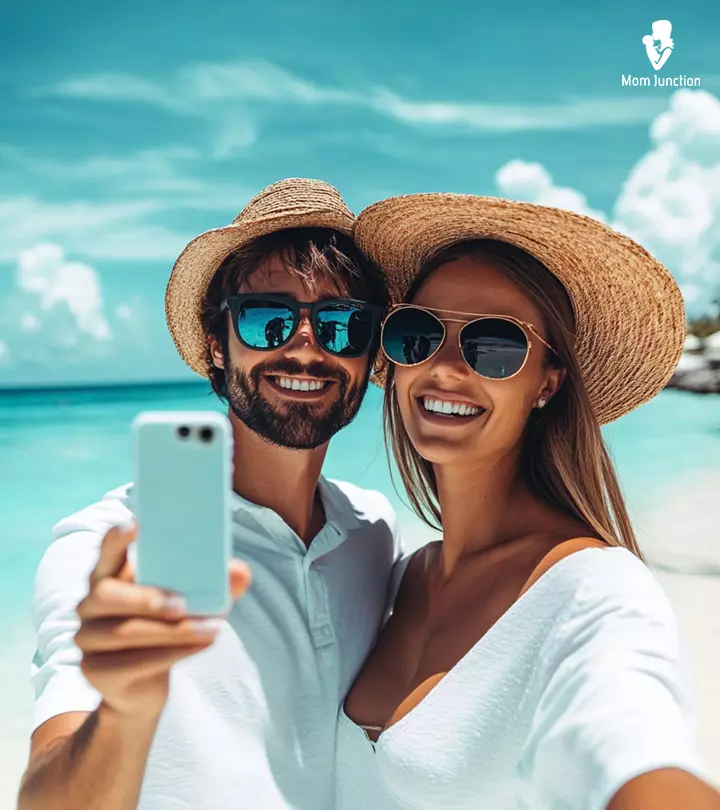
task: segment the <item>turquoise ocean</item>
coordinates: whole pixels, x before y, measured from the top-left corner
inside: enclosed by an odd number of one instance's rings
[[[131,479],[130,422],[142,410],[224,409],[205,384],[176,385],[54,391],[0,392],[0,615],[2,619],[2,644],[0,652],[0,794],[15,782],[25,754],[31,703],[28,675],[33,646],[30,606],[36,567],[49,541],[50,529],[60,518],[99,499],[107,491]],[[710,478],[720,480],[720,399],[667,390],[651,402],[604,429],[633,516],[640,523],[676,491]],[[332,440],[324,471],[325,475],[383,491],[389,496],[405,521],[409,542],[419,542],[429,534],[413,516],[393,488],[382,436],[380,391],[372,387],[355,422]]]

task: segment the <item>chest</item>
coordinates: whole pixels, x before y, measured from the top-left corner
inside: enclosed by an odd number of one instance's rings
[[[443,589],[423,588],[399,602],[346,701],[346,710],[352,718],[364,724],[384,727],[408,712],[455,667],[501,618],[513,604],[522,585],[522,578],[506,576],[479,578],[459,583],[454,587]]]

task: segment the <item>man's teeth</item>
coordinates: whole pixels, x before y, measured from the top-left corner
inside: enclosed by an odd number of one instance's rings
[[[274,378],[279,386],[289,390],[308,391],[315,391],[324,388],[327,383],[326,381],[316,380],[300,380],[293,378],[278,376]]]
[[[470,405],[445,401],[424,397],[422,401],[425,409],[432,412],[447,415],[473,416],[479,414],[481,409]]]

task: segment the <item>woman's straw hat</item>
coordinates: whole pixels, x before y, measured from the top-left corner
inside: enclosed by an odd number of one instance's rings
[[[463,240],[490,238],[517,245],[543,263],[565,287],[573,304],[576,322],[575,351],[596,416],[601,424],[610,422],[649,400],[666,385],[679,360],[687,330],[681,293],[669,271],[637,243],[592,218],[549,207],[489,197],[437,193],[412,195],[390,198],[371,205],[359,214],[354,230],[355,243],[387,273],[392,304],[403,301],[422,264],[442,249]],[[379,367],[376,381],[382,385],[386,369]]]
[[[230,225],[203,233],[188,244],[174,265],[166,290],[165,303],[167,323],[179,354],[192,369],[202,376],[209,377],[206,357],[207,339],[202,326],[202,305],[209,283],[220,265],[232,252],[261,236],[284,229],[314,227],[333,229],[351,236],[354,217],[337,190],[332,186],[319,180],[296,178],[289,178],[268,186],[249,202]]]

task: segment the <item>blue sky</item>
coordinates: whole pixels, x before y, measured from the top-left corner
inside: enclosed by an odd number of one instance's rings
[[[638,238],[670,267],[683,287],[690,311],[704,310],[720,277],[720,13],[718,3],[606,3],[594,11],[579,3],[498,3],[488,10],[462,0],[354,4],[321,2],[206,3],[24,3],[0,0],[0,385],[57,385],[129,380],[191,379],[193,375],[177,357],[164,323],[163,292],[173,261],[193,235],[229,222],[252,195],[269,183],[286,176],[319,177],[337,185],[354,211],[387,195],[423,191],[444,191],[499,195],[567,207],[597,216]],[[620,87],[621,74],[652,75],[642,41],[655,19],[671,19],[675,49],[661,75],[701,77],[701,91]]]

